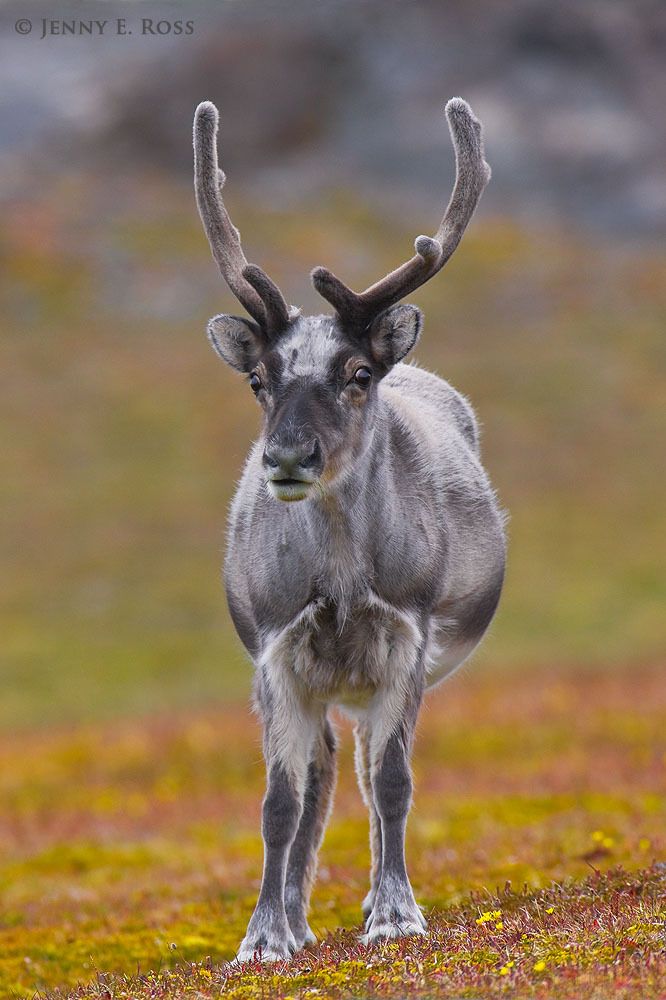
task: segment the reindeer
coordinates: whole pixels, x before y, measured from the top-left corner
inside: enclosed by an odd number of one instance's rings
[[[254,700],[262,720],[267,786],[262,812],[264,863],[260,893],[237,959],[283,960],[315,939],[307,920],[310,891],[334,790],[336,738],[327,712],[336,705],[355,720],[356,768],[361,792],[369,810],[372,862],[370,890],[363,904],[366,943],[427,931],[408,878],[403,844],[412,795],[410,764],[416,722],[424,693],[457,668],[479,643],[496,610],[503,582],[505,549],[502,514],[479,458],[479,434],[471,404],[445,381],[403,360],[417,342],[423,322],[419,308],[399,302],[435,275],[455,252],[491,174],[484,158],[481,126],[464,100],[455,97],[445,107],[458,167],[452,196],[435,236],[416,238],[414,257],[359,294],[321,266],[311,272],[315,289],[334,309],[333,315],[301,316],[262,269],[248,262],[220,194],[226,179],[217,162],[218,111],[209,101],[197,106],[194,123],[195,189],[200,216],[220,272],[251,319],[219,314],[208,322],[208,336],[217,355],[246,378],[263,412],[263,430],[251,450],[230,511],[225,577],[229,608],[236,630],[255,666]]]

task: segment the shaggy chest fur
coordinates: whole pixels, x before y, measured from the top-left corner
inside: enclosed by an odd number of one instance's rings
[[[331,598],[321,598],[312,602],[268,644],[263,660],[271,671],[294,683],[310,699],[336,703],[349,708],[366,706],[380,687],[385,686],[398,677],[406,662],[414,659],[422,638],[414,616],[389,605],[369,589],[345,610],[344,618],[340,618],[340,610]]]

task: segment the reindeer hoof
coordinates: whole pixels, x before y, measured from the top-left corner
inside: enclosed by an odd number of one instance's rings
[[[306,930],[305,935],[302,946],[307,945],[317,945],[317,940],[316,936],[309,926],[308,926]]]
[[[317,943],[317,939],[306,920],[305,916],[300,913],[293,913],[288,910],[287,915],[290,929],[299,950],[306,945],[313,945]]]
[[[425,935],[427,930],[427,924],[420,909],[416,906],[404,911],[394,909],[388,914],[383,914],[373,910],[366,923],[366,933],[360,937],[363,944],[368,945],[383,939],[387,939],[421,935]]]
[[[255,938],[247,936],[240,945],[236,958],[237,962],[259,961],[265,963],[289,960],[298,949],[296,941],[293,935],[290,931],[285,934],[275,935],[261,935]]]

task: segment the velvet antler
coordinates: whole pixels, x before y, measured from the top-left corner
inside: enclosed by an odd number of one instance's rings
[[[194,137],[195,191],[198,209],[215,261],[232,292],[268,337],[275,336],[285,329],[290,320],[290,311],[279,289],[260,267],[247,262],[242,247],[239,232],[232,223],[224,205],[221,193],[226,178],[218,166],[217,150],[218,110],[211,102],[203,102],[196,108],[193,132]]]
[[[345,323],[356,328],[364,328],[380,313],[425,283],[443,267],[456,249],[490,178],[490,169],[484,158],[482,128],[468,104],[460,98],[453,98],[446,104],[446,113],[456,158],[456,181],[448,206],[437,231],[433,237],[419,236],[414,243],[416,254],[409,260],[361,293],[354,292],[325,267],[316,267],[311,276],[315,288],[333,307]]]

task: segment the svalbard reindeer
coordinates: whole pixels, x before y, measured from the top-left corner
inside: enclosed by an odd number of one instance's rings
[[[491,174],[484,158],[481,127],[467,104],[456,97],[445,108],[456,156],[457,174],[451,199],[435,236],[418,236],[415,256],[360,294],[320,266],[311,273],[315,288],[334,309],[333,315],[301,316],[259,266],[248,264],[220,194],[225,178],[217,163],[217,109],[208,101],[199,105],[194,120],[195,188],[201,218],[220,272],[251,319],[219,314],[209,321],[208,336],[219,357],[246,376],[263,412],[262,433],[250,452],[231,510],[225,571],[227,598],[235,627],[256,668],[255,699],[263,721],[267,784],[261,819],[265,851],[261,891],[237,958],[284,959],[315,939],[306,919],[310,892],[334,786],[336,741],[327,713],[336,704],[355,718],[357,777],[370,814],[372,857],[371,889],[364,903],[366,941],[424,933],[427,926],[408,879],[404,851],[405,829],[412,793],[410,761],[416,722],[423,694],[470,656],[491,621],[499,599],[504,574],[505,546],[501,512],[480,461],[477,424],[469,403],[443,379],[402,361],[419,338],[423,319],[417,307],[398,303],[439,271],[455,251]]]

